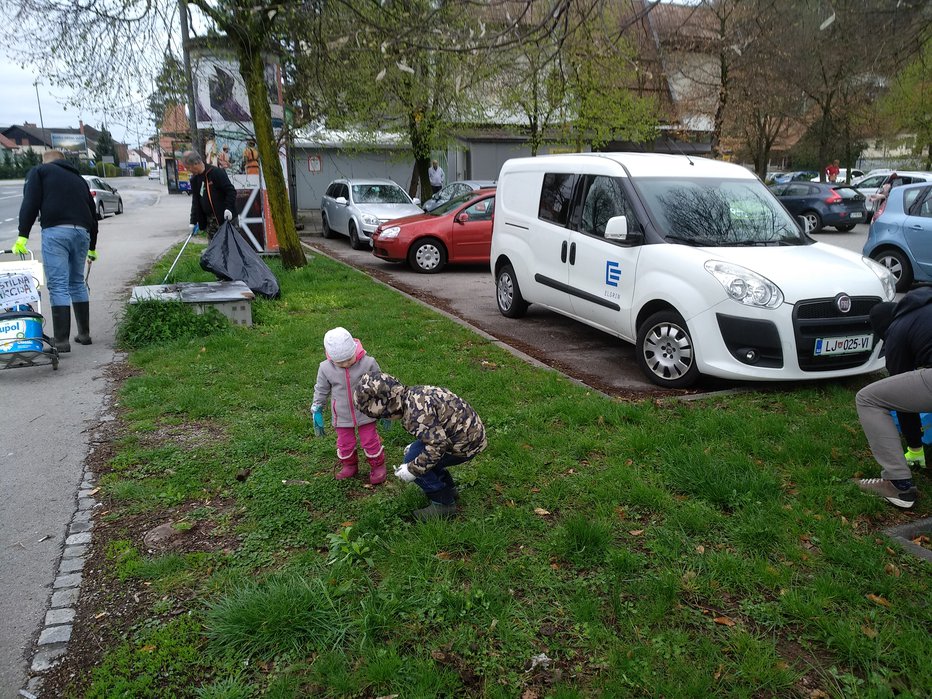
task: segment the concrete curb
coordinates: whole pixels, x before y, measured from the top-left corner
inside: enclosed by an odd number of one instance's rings
[[[921,534],[932,531],[932,518],[925,518],[914,522],[885,530],[884,533],[903,547],[907,552],[911,553],[928,562],[932,562],[932,551],[914,543],[910,540]]]

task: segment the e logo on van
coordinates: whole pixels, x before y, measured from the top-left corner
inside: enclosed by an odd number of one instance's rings
[[[606,261],[605,279],[605,283],[609,286],[617,287],[621,277],[620,264],[614,261]]]

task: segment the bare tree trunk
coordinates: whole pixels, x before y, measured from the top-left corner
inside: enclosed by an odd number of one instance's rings
[[[274,137],[268,95],[264,73],[264,60],[261,53],[240,44],[237,48],[241,74],[246,87],[250,109],[256,133],[256,143],[259,153],[275,232],[278,239],[281,259],[285,269],[297,269],[306,265],[306,257],[297,234],[286,188],[284,175]]]

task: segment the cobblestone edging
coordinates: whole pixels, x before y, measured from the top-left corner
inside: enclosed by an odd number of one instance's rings
[[[85,470],[77,495],[77,508],[70,523],[51,597],[50,607],[45,616],[43,626],[38,638],[36,651],[31,663],[30,672],[34,674],[20,696],[29,698],[37,697],[41,687],[42,675],[51,668],[65,655],[72,631],[84,568],[88,556],[94,525],[92,518],[93,510],[98,504],[94,496],[97,492],[95,473]]]

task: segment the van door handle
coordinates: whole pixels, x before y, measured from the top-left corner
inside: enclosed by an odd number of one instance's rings
[[[569,261],[571,265],[575,265],[576,247],[575,241],[570,247]]]
[[[567,249],[568,243],[564,240],[561,247],[561,262],[565,263],[567,259]]]

